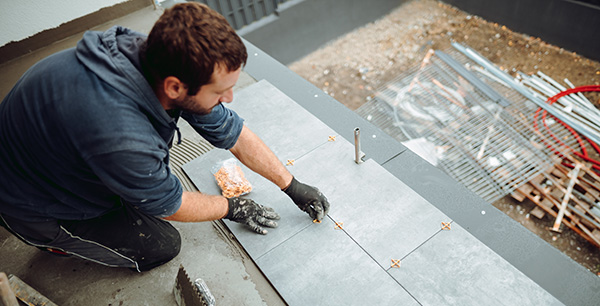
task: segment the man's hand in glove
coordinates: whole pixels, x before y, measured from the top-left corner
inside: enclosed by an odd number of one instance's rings
[[[322,220],[329,210],[329,203],[324,195],[316,188],[302,183],[293,178],[289,186],[283,190],[293,201],[300,209],[308,213],[313,220],[323,221]]]
[[[274,220],[280,219],[279,215],[270,207],[263,206],[249,199],[235,197],[228,199],[229,209],[227,216],[225,218],[235,222],[245,224],[251,228],[255,232],[261,234],[267,234],[267,231],[260,225],[274,228],[279,225]]]

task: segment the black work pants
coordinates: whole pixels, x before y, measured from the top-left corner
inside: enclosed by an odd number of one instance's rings
[[[180,252],[181,238],[179,232],[168,222],[142,213],[128,205],[124,205],[119,209],[97,218],[86,220],[57,220],[41,222],[26,222],[4,215],[0,215],[0,224],[26,243],[44,250],[74,256],[112,267],[125,267],[138,271],[150,270],[171,260]]]

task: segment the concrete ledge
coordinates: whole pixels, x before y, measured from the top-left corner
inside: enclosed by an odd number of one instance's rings
[[[104,8],[92,13],[65,23],[55,28],[46,30],[17,42],[12,42],[0,47],[0,64],[4,63],[21,56],[71,36],[75,34],[92,28],[101,24],[126,15],[153,4],[153,0],[128,0],[128,1]]]

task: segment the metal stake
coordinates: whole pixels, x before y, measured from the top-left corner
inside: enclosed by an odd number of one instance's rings
[[[358,165],[359,164],[365,161],[364,160],[365,154],[361,151],[360,146],[360,130],[357,126],[354,130],[355,153],[355,161]]]

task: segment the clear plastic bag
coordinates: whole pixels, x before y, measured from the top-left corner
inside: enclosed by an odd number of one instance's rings
[[[250,193],[253,187],[245,177],[240,166],[239,166],[234,158],[231,158],[220,162],[214,166],[212,171],[217,183],[221,190],[224,197],[229,198],[236,197]]]

